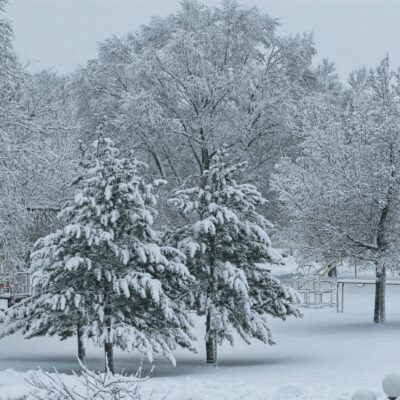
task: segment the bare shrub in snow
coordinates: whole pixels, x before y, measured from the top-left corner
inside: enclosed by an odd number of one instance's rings
[[[140,395],[141,383],[148,379],[148,376],[141,378],[141,367],[134,376],[124,375],[114,375],[109,371],[105,373],[96,372],[89,369],[85,365],[80,362],[82,369],[82,375],[77,375],[73,370],[73,374],[75,378],[73,384],[65,382],[56,369],[54,374],[49,373],[41,370],[33,373],[26,381],[35,388],[30,394],[33,399],[44,400],[140,400]]]

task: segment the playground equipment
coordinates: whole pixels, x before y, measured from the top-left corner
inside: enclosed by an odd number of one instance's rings
[[[337,287],[336,280],[329,278],[322,278],[317,269],[312,265],[298,266],[296,275],[287,283],[292,287],[302,296],[302,306],[306,308],[313,308],[332,307],[336,305],[337,293]]]
[[[344,313],[344,289],[345,285],[354,285],[361,288],[367,285],[376,285],[376,279],[343,279],[339,278],[336,282],[337,288],[337,302],[336,300],[337,308],[337,313]],[[395,286],[400,286],[400,280],[386,280],[385,283],[386,286],[392,285]]]
[[[16,303],[22,299],[27,297],[31,295],[30,274],[27,272],[19,272],[12,274],[0,274],[0,299],[5,299],[8,303],[8,307]]]

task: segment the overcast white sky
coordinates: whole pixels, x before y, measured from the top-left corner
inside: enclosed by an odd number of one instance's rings
[[[114,34],[119,36],[131,31],[148,22],[151,16],[156,15],[162,16],[177,11],[180,0],[9,0],[8,17],[13,23],[15,38],[14,47],[23,63],[30,62],[30,70],[37,70],[43,67],[51,67],[60,72],[72,72],[78,64],[83,64],[89,59],[95,57],[97,49],[97,43]],[[400,66],[400,0],[242,0],[243,4],[256,5],[263,11],[275,18],[279,18],[282,24],[280,34],[293,34],[298,32],[313,31],[318,52],[318,59],[326,57],[335,62],[341,77],[345,79],[351,70],[362,65],[373,66],[389,52],[393,68]],[[218,4],[219,0],[205,0],[202,2],[209,5]]]

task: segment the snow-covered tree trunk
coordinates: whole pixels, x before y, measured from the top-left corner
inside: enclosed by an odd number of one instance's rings
[[[376,266],[376,281],[375,296],[374,319],[374,323],[385,323],[385,301],[386,273],[385,266]]]
[[[78,352],[78,357],[80,361],[84,364],[86,361],[86,354],[85,347],[83,341],[83,328],[80,322],[78,322],[77,325],[77,332]]]
[[[112,290],[111,284],[106,280],[104,283],[104,290],[106,294],[107,298],[106,303],[104,307],[105,318],[106,334],[106,338],[104,342],[105,358],[105,372],[108,373],[114,374],[114,362],[113,349],[113,345],[111,341],[111,319],[112,313],[110,301],[108,297]]]
[[[217,344],[215,338],[215,334],[212,330],[212,321],[211,310],[208,310],[206,320],[206,360],[207,364],[211,364],[216,365],[217,363]]]
[[[107,343],[107,341],[104,345],[105,353],[105,371],[113,374],[115,373],[114,366],[113,347],[112,343]]]
[[[396,170],[394,164],[393,145],[390,145],[390,150],[389,155],[391,169],[390,170],[390,183],[386,198],[386,202],[381,211],[377,232],[377,245],[379,250],[384,251],[388,244],[387,237],[386,239],[387,233],[388,215],[393,202],[393,193],[395,186],[395,174]],[[376,271],[376,287],[375,296],[374,319],[375,323],[385,323],[385,296],[386,274],[385,266],[377,264]]]
[[[217,365],[217,346],[215,326],[215,315],[213,315],[214,309],[214,304],[213,300],[215,299],[216,291],[217,291],[215,278],[214,274],[215,274],[216,249],[215,240],[215,236],[209,234],[208,237],[210,248],[210,258],[209,263],[210,271],[210,275],[208,279],[209,286],[207,292],[207,302],[206,329],[206,360],[207,364]],[[204,179],[202,185],[205,186],[207,182]]]

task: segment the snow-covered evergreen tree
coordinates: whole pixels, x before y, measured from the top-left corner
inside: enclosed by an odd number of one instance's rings
[[[229,166],[224,161],[225,148],[221,148],[214,156],[209,170],[203,172],[199,187],[176,191],[176,197],[170,200],[189,222],[178,232],[175,238],[179,247],[188,257],[187,264],[191,273],[196,276],[199,284],[197,290],[191,292],[191,305],[201,314],[206,316],[206,346],[208,363],[216,363],[217,344],[226,339],[233,343],[232,331],[233,327],[248,344],[253,337],[266,343],[273,344],[267,318],[267,314],[284,319],[290,315],[299,316],[300,313],[296,305],[298,298],[295,292],[281,284],[279,280],[271,276],[268,266],[279,261],[279,257],[272,247],[267,231],[272,225],[257,211],[257,207],[263,204],[265,200],[254,185],[237,183],[235,178],[245,171],[247,163],[240,163]]]
[[[173,352],[177,345],[192,349],[191,340],[190,322],[178,299],[181,292],[192,279],[182,260],[184,256],[175,248],[164,246],[160,243],[159,235],[152,227],[157,211],[153,208],[156,203],[153,184],[147,184],[137,171],[144,165],[135,159],[121,158],[118,151],[109,139],[102,139],[94,143],[94,154],[85,162],[82,175],[75,182],[80,188],[73,203],[63,209],[58,217],[65,223],[63,228],[39,240],[32,258],[34,296],[15,306],[10,313],[7,334],[21,328],[28,337],[47,334],[57,334],[63,337],[69,336],[77,330],[84,340],[91,338],[97,346],[104,346],[108,368],[113,372],[113,345],[125,350],[136,349],[152,360],[153,352],[161,353],[174,364]]]

